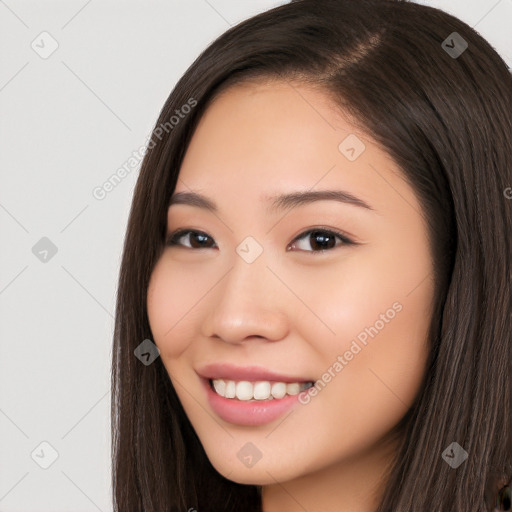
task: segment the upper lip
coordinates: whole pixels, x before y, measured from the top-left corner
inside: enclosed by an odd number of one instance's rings
[[[206,379],[224,379],[236,381],[272,381],[288,383],[299,382],[314,382],[314,379],[280,374],[260,366],[238,366],[225,363],[207,364],[196,371],[200,376]]]

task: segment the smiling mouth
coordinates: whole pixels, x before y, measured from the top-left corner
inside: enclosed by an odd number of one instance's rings
[[[225,398],[241,401],[257,401],[281,399],[287,396],[291,396],[296,395],[302,391],[313,386],[314,382],[295,382],[289,383],[274,381],[236,381],[228,379],[209,379],[208,381],[211,389],[218,395]]]

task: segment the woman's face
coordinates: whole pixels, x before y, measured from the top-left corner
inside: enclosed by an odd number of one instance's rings
[[[340,475],[347,467],[367,485],[391,454],[387,436],[411,406],[423,378],[428,350],[427,333],[432,313],[433,270],[426,229],[418,200],[395,163],[367,137],[341,116],[323,93],[301,84],[278,83],[237,85],[216,99],[201,119],[184,158],[175,193],[198,193],[216,208],[208,208],[196,201],[179,200],[169,208],[167,234],[188,229],[165,248],[152,274],[148,294],[148,313],[154,341],[179,398],[214,468],[232,481],[261,485],[273,484],[334,470]],[[216,384],[221,393],[236,393],[234,398],[222,397],[210,389],[207,377],[225,380]],[[297,199],[273,203],[273,196],[297,194]],[[308,381],[315,381],[316,387],[294,394]]]

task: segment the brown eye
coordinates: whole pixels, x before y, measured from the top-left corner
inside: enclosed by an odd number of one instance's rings
[[[308,252],[324,252],[322,251],[333,249],[340,245],[353,245],[354,242],[341,233],[330,230],[320,229],[316,228],[305,232],[295,239],[291,246],[294,248],[298,245],[297,241],[305,239],[306,242],[313,250],[305,249],[299,249]],[[341,243],[337,244],[337,240],[341,240]]]
[[[204,248],[208,248],[212,247],[208,244],[208,239],[213,240],[209,236],[204,233],[196,231],[190,230],[181,230],[177,232],[172,234],[171,234],[166,243],[167,246],[182,246],[194,249]],[[179,241],[183,239],[189,240],[190,245],[184,245]]]
[[[316,228],[303,233],[292,242],[291,248],[299,248],[302,252],[321,253],[333,249],[341,245],[355,245],[355,243],[344,234],[331,230]],[[170,235],[166,243],[167,246],[179,246],[191,249],[212,248],[216,247],[213,239],[206,234],[199,231],[182,229]],[[299,243],[303,243],[303,239],[312,249],[298,247]],[[188,244],[184,244],[182,240],[188,240]]]

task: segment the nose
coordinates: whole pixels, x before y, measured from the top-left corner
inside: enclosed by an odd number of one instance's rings
[[[227,343],[238,344],[256,338],[266,341],[276,341],[285,338],[289,329],[289,324],[285,300],[290,301],[290,297],[286,295],[285,287],[267,266],[264,258],[260,257],[255,261],[249,264],[240,257],[236,257],[233,265],[211,292],[208,305],[209,311],[202,328],[202,335],[209,337],[217,337]]]

